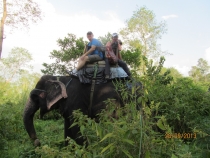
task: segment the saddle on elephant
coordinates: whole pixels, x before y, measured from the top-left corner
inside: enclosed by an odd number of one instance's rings
[[[95,80],[95,84],[107,83],[107,80],[111,80],[117,78],[124,78],[128,77],[127,73],[120,67],[117,65],[112,65],[110,68],[110,75],[109,79],[106,78],[105,69],[106,64],[104,60],[95,62],[92,63],[88,63],[81,69],[77,72],[77,75],[81,83],[90,84],[91,84],[93,79]]]

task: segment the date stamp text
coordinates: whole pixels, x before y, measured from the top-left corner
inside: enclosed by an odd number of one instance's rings
[[[179,139],[196,139],[196,133],[165,133],[165,138],[168,139],[174,138]]]

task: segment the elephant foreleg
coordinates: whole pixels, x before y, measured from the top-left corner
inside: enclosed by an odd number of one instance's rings
[[[67,137],[71,137],[70,138],[75,140],[77,144],[82,145],[84,144],[85,139],[82,137],[81,136],[80,130],[79,126],[76,125],[70,128],[70,127],[73,123],[74,122],[73,119],[67,118],[66,117],[64,124],[64,134],[65,140]],[[67,146],[68,145],[68,141],[65,141],[65,145]]]
[[[71,136],[70,122],[70,120],[68,118],[64,120],[64,139],[66,139],[66,138]],[[68,145],[68,141],[65,141],[65,145],[67,146]]]

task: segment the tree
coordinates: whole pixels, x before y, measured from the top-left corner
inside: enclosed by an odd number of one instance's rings
[[[210,66],[209,66],[207,61],[202,58],[201,57],[198,61],[198,62],[197,66],[192,66],[191,70],[189,72],[189,76],[190,76],[196,81],[207,81],[209,74],[208,75],[210,68]]]
[[[5,39],[4,34],[4,26],[10,26],[11,29],[21,28],[23,27],[27,28],[28,27],[30,22],[32,22],[34,23],[41,19],[41,11],[37,3],[32,0],[3,0],[3,4],[1,1],[1,4],[2,8],[0,8],[0,13],[2,14],[0,26],[0,59],[1,57],[3,41]]]
[[[0,75],[4,81],[5,80],[7,83],[18,79],[28,68],[32,68],[29,63],[32,59],[32,57],[30,53],[26,49],[18,47],[16,47],[12,49],[7,58],[2,58],[2,60],[0,62],[1,69],[0,70]]]
[[[202,76],[202,75],[198,67],[196,66],[192,66],[191,70],[187,73],[189,73],[189,77],[190,76],[196,81],[197,81],[201,80]]]
[[[132,68],[136,71],[138,70],[136,69],[140,66],[141,62],[141,57],[142,59],[141,53],[139,49],[129,49],[125,50],[122,50],[121,52],[123,60]]]
[[[124,43],[126,43],[128,47],[140,49],[143,55],[147,57],[150,57],[155,58],[160,56],[163,52],[160,48],[160,45],[157,44],[157,40],[160,39],[162,34],[166,33],[166,24],[167,23],[163,22],[158,23],[155,18],[155,14],[151,11],[149,10],[145,7],[141,7],[141,8],[134,12],[133,16],[129,19],[126,22],[126,27],[121,30],[120,33],[123,37]]]
[[[202,58],[201,57],[198,61],[198,62],[197,66],[200,71],[201,74],[204,75],[205,75],[209,72],[210,66],[209,66],[207,61]]]
[[[104,36],[100,36],[98,37],[99,41],[102,41],[100,42],[104,45],[106,45],[109,40],[110,42],[112,38],[112,34],[109,32]]]
[[[170,71],[170,76],[171,76],[175,79],[180,78],[184,77],[183,76],[177,69],[173,67],[167,68],[163,67],[161,71],[162,75],[163,74],[167,71]]]
[[[60,48],[59,50],[54,50],[51,52],[49,53],[51,54],[50,57],[51,59],[55,59],[55,62],[51,64],[43,63],[43,65],[45,68],[41,70],[42,73],[47,74],[56,75],[54,74],[65,75],[67,70],[72,70],[75,66],[75,60],[81,56],[83,52],[85,45],[87,42],[84,41],[83,38],[78,38],[73,34],[68,34],[68,36],[63,39],[58,39],[57,43]]]

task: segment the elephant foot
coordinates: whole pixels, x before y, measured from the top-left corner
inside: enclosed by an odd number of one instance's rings
[[[35,147],[40,146],[41,146],[41,144],[39,140],[40,139],[35,139],[34,144]]]

